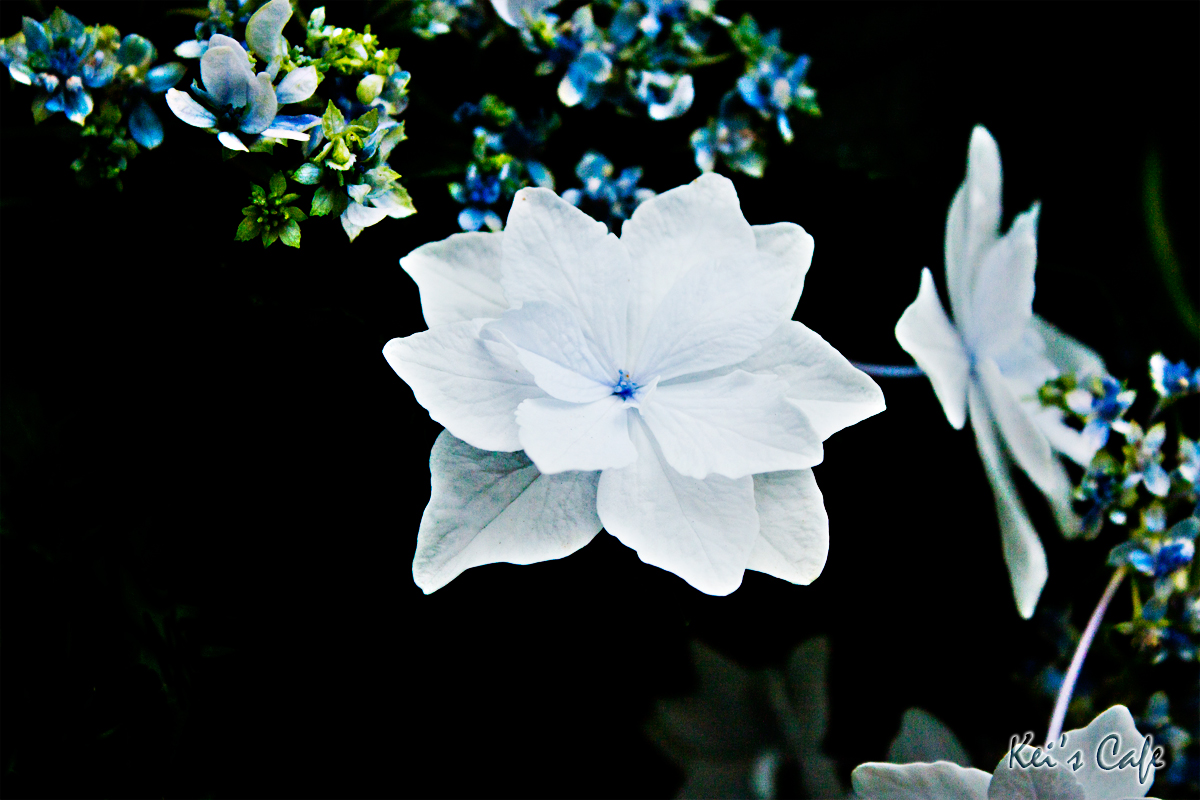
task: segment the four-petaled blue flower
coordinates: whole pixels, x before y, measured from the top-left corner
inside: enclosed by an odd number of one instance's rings
[[[801,55],[788,66],[786,56],[782,51],[775,50],[769,52],[746,74],[737,81],[737,89],[744,102],[765,118],[774,117],[781,136],[787,143],[794,139],[787,113],[794,104],[811,102],[815,97],[815,92],[804,81],[810,62],[809,56]]]
[[[690,139],[697,167],[705,172],[714,171],[718,155],[729,168],[754,177],[762,177],[766,162],[764,141],[754,129],[748,116],[733,110],[732,102],[737,96],[731,91],[725,95],[718,108],[718,116],[710,121],[708,125],[693,132]]]
[[[647,106],[649,115],[653,120],[665,120],[680,116],[690,109],[694,98],[694,86],[692,76],[685,73],[675,75],[662,71],[641,71],[636,97]]]
[[[39,123],[60,110],[72,121],[82,125],[93,108],[93,100],[86,88],[97,88],[109,84],[116,73],[117,65],[111,53],[97,49],[97,34],[95,30],[86,28],[80,20],[57,8],[48,19],[40,23],[28,17],[23,18],[22,31],[5,42],[0,51],[0,63],[6,64],[13,79],[23,84],[35,86],[42,90],[33,101],[34,119]]]
[[[590,6],[586,5],[576,11],[570,20],[570,33],[560,33],[555,39],[555,49],[550,55],[550,62],[569,61],[569,66],[558,87],[558,97],[563,104],[569,107],[580,105],[589,109],[595,107],[604,96],[604,85],[613,75],[613,66],[610,54],[615,47],[595,24]]]
[[[1150,360],[1150,369],[1153,385],[1157,393],[1163,398],[1176,398],[1200,391],[1200,369],[1192,370],[1184,361],[1172,362],[1165,358],[1162,353],[1155,353]]]
[[[1107,443],[1110,429],[1126,434],[1130,429],[1130,423],[1122,419],[1136,398],[1136,391],[1124,389],[1120,382],[1109,376],[1105,376],[1092,382],[1091,388],[1078,388],[1068,393],[1064,399],[1071,410],[1085,418],[1084,437],[1090,447],[1097,450]]]
[[[1162,455],[1160,451],[1166,436],[1165,423],[1158,423],[1143,434],[1141,427],[1135,422],[1129,422],[1129,431],[1125,434],[1127,442],[1127,476],[1124,483],[1125,489],[1135,487],[1140,483],[1144,484],[1147,490],[1159,497],[1166,497],[1170,488],[1170,477],[1161,465]]]
[[[492,231],[500,231],[503,227],[503,222],[497,213],[487,207],[499,201],[502,193],[502,184],[509,176],[511,164],[505,164],[498,175],[481,176],[476,164],[470,164],[467,169],[464,183],[454,183],[449,186],[451,194],[455,201],[466,206],[459,214],[458,221],[460,228],[465,231],[477,231],[483,226]]]

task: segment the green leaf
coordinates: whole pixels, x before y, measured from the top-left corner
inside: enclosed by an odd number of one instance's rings
[[[289,193],[278,199],[279,205],[284,206],[288,205],[298,199],[300,195],[296,193]]]
[[[372,184],[376,188],[382,188],[395,181],[401,177],[400,174],[391,169],[388,165],[383,164],[368,171],[366,174]]]
[[[257,205],[251,205],[244,207],[241,211],[244,215],[251,216],[257,216],[260,211],[260,207]]]
[[[333,102],[329,100],[326,112],[322,118],[322,125],[324,133],[327,138],[333,139],[335,135],[342,132],[345,128],[345,120],[343,115]]]
[[[294,207],[289,207],[284,210],[286,215],[288,218],[297,222],[304,222],[308,217],[301,209]]]
[[[332,196],[332,205],[331,214],[339,216],[346,210],[351,200],[345,192],[338,192]]]
[[[262,240],[264,249],[274,243],[279,237],[278,231],[274,230],[264,230],[262,233]]]
[[[300,228],[296,221],[289,219],[280,233],[280,239],[285,245],[296,248],[300,248],[300,243],[301,233]]]
[[[259,235],[261,227],[256,218],[247,216],[242,221],[239,226],[235,235],[235,240],[240,241],[248,241],[253,239]]]
[[[270,179],[270,191],[273,196],[280,196],[286,191],[286,178],[282,172],[275,172]]]
[[[265,190],[260,186],[256,184],[252,184],[251,188],[252,198],[255,200],[265,200]]]
[[[286,141],[270,137],[263,136],[259,138],[248,148],[250,152],[273,154],[273,150],[276,145],[284,144],[286,147]]]
[[[373,132],[378,126],[378,112],[376,108],[372,108],[361,116],[353,121],[348,129],[355,132],[369,134]]]
[[[397,201],[408,213],[407,215],[415,214],[417,210],[406,188],[399,184],[395,184],[392,194]]]
[[[329,187],[321,186],[315,192],[310,210],[310,214],[314,216],[321,216],[329,214],[332,209],[333,192]]]

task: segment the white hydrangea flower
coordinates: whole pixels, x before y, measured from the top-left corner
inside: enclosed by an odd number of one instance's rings
[[[673,572],[705,593],[725,595],[738,587],[747,568],[806,585],[822,571],[828,548],[828,521],[811,468],[822,460],[824,438],[885,408],[881,390],[819,336],[792,319],[813,251],[813,238],[792,222],[750,227],[729,179],[710,174],[643,203],[625,224],[620,238],[545,188],[518,191],[503,233],[463,233],[419,248],[400,261],[419,286],[428,331],[388,342],[383,354],[435,420],[446,427],[431,453],[432,495],[422,520],[413,570],[416,583],[429,593],[470,567],[493,562],[529,563],[563,557],[585,545],[604,527],[649,563]]]
[[[931,763],[868,763],[858,766],[851,775],[855,797],[861,800],[995,800],[1015,798],[1043,798],[1047,800],[1128,800],[1145,797],[1153,784],[1155,768],[1153,752],[1143,752],[1144,737],[1138,732],[1131,714],[1125,706],[1115,705],[1099,715],[1086,728],[1067,731],[1051,749],[1043,748],[1037,763],[1043,763],[1047,754],[1056,762],[1054,766],[1031,767],[1029,762],[1035,745],[1015,745],[1015,761],[1007,754],[992,773],[942,760]],[[1116,767],[1129,751],[1134,754],[1121,769]],[[1140,754],[1146,762],[1140,765],[1131,764]]]
[[[1001,237],[1001,167],[997,145],[986,129],[977,126],[971,136],[966,179],[952,201],[947,218],[945,249],[946,277],[953,323],[942,308],[930,269],[923,269],[919,294],[897,323],[896,338],[928,376],[951,426],[962,429],[968,412],[985,469],[995,496],[1002,535],[1003,551],[1021,616],[1031,617],[1048,574],[1044,549],[1020,500],[1008,469],[1011,462],[1020,467],[1049,501],[1062,532],[1070,537],[1080,532],[1080,521],[1071,509],[1071,483],[1054,450],[1086,467],[1096,447],[1064,423],[1058,409],[1043,409],[1036,399],[1037,388],[1063,371],[1087,375],[1105,374],[1101,357],[1032,313],[1038,203],[1017,217],[1007,234]]]

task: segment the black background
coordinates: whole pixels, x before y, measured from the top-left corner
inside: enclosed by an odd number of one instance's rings
[[[922,705],[956,730],[978,765],[996,760],[1013,732],[1044,728],[1052,705],[1013,676],[1051,654],[1035,623],[1017,617],[1001,556],[992,499],[970,433],[950,429],[925,380],[883,382],[889,411],[833,436],[816,471],[830,519],[830,561],[815,584],[800,588],[751,571],[731,597],[707,597],[605,535],[564,561],[473,568],[430,597],[413,585],[410,568],[418,522],[428,495],[428,451],[439,430],[379,354],[385,340],[424,329],[416,288],[396,263],[407,251],[457,230],[445,173],[466,160],[471,135],[449,119],[457,105],[493,91],[527,115],[557,109],[564,121],[545,158],[564,189],[585,149],[646,168],[642,184],[663,192],[696,176],[687,141],[739,74],[738,62],[698,70],[696,104],[682,119],[660,123],[558,105],[556,77],[532,78],[535,61],[510,35],[481,53],[453,34],[429,43],[374,20],[412,75],[407,140],[392,155],[421,213],[377,224],[350,246],[334,219],[305,223],[302,250],[233,241],[250,182],[208,133],[185,126],[160,105],[167,141],[132,162],[122,193],[78,189],[67,166],[79,150],[62,115],[33,127],[30,89],[2,80],[0,358],[3,365],[2,776],[6,796],[668,796],[683,777],[642,732],[655,700],[691,691],[688,642],[697,639],[752,669],[781,664],[798,641],[823,632],[832,638],[832,727],[827,746],[844,770],[882,757],[904,707]],[[969,130],[978,122],[992,130],[1003,156],[1005,221],[1041,200],[1037,311],[1104,354],[1111,371],[1149,392],[1144,360],[1156,350],[1197,363],[1197,338],[1175,314],[1152,256],[1142,205],[1144,166],[1153,152],[1162,166],[1166,223],[1197,306],[1198,4],[1069,4],[729,3],[718,10],[783,28],[783,47],[808,54],[824,117],[799,122],[793,147],[772,139],[766,179],[733,177],[749,222],[797,221],[816,237],[816,254],[796,316],[854,360],[908,364],[891,331],[928,265],[941,282],[944,212],[963,175]],[[1051,563],[1044,608],[1072,607],[1081,627],[1108,578],[1102,559],[1118,534],[1089,543],[1062,541],[1036,492],[1024,492]],[[163,2],[67,4],[85,24],[110,23],[154,40],[163,61],[192,28]],[[1156,688],[1195,685],[1196,667],[1171,663],[1137,672],[1137,712]],[[53,9],[9,0],[0,7],[0,35]],[[360,27],[381,5],[330,3],[328,22]],[[1129,614],[1125,590],[1111,613]]]

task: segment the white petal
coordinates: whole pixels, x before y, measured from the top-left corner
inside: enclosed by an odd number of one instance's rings
[[[1150,753],[1146,753],[1147,769],[1144,783],[1140,780],[1138,768],[1104,770],[1096,761],[1095,755],[1100,747],[1104,745],[1104,767],[1119,762],[1121,756],[1133,749],[1135,756],[1141,753],[1144,737],[1138,730],[1130,711],[1124,705],[1114,705],[1098,716],[1084,728],[1067,731],[1067,752],[1082,750],[1085,755],[1083,767],[1072,774],[1083,789],[1088,800],[1119,800],[1146,796],[1153,782],[1155,771]],[[1118,740],[1117,756],[1113,758],[1113,733]]]
[[[626,350],[628,296],[631,286],[631,263],[620,240],[608,232],[604,223],[595,221],[547,189],[525,188],[516,194],[507,222],[502,247],[502,286],[512,308],[529,301],[545,301],[575,311],[585,334],[597,347],[597,352],[616,362],[621,361]],[[626,364],[612,363],[613,369],[628,369]]]
[[[210,112],[185,92],[171,88],[167,90],[165,99],[170,109],[179,119],[192,126],[204,128],[216,126],[216,117]]]
[[[987,400],[989,412],[996,422],[1007,449],[1018,465],[1051,503],[1058,522],[1064,533],[1073,534],[1080,530],[1080,522],[1071,509],[1072,484],[1062,466],[1053,454],[1048,439],[1016,396],[992,359],[983,358],[976,361],[976,373]]]
[[[219,142],[226,148],[237,151],[249,152],[248,148],[240,139],[236,134],[230,131],[223,131],[217,134]]]
[[[239,124],[239,129],[245,133],[258,134],[269,127],[277,114],[278,106],[271,80],[267,73],[261,71],[254,79],[247,84],[247,97],[248,109]]]
[[[999,355],[1020,341],[1032,318],[1032,302],[1035,288],[1034,277],[1036,262],[1036,223],[1040,208],[1036,203],[1031,209],[1018,217],[1008,233],[983,254],[970,300],[971,306],[969,322],[959,326],[968,348],[981,355]]]
[[[524,28],[528,26],[525,16],[526,12],[534,19],[547,8],[556,4],[557,0],[491,0],[493,6],[497,13],[508,25],[519,28]]]
[[[1082,433],[1066,425],[1062,420],[1062,412],[1055,408],[1034,409],[1034,420],[1054,450],[1061,453],[1082,466],[1088,467],[1097,449],[1096,443]],[[1091,394],[1087,394],[1090,407]]]
[[[961,766],[948,762],[941,761],[930,764],[909,764],[901,765],[870,762],[857,766],[851,774],[853,789],[859,800],[987,800],[991,775],[981,770]]]
[[[212,37],[210,45],[200,61],[201,79],[213,102],[222,106],[228,104],[240,109],[247,104],[247,92],[254,80],[254,76],[245,57],[245,51],[239,47],[217,46]]]
[[[207,41],[191,40],[182,43],[176,47],[174,51],[177,56],[190,59],[195,58],[199,58],[206,52],[208,45]]]
[[[454,234],[444,240],[427,244],[416,249],[400,260],[400,265],[418,284],[424,318],[429,327],[477,318],[499,318],[508,307],[500,283],[500,270],[502,233],[481,233],[470,232]]]
[[[483,320],[448,324],[404,338],[393,339],[384,347],[384,355],[397,374],[410,385],[418,402],[429,411],[431,417],[458,438],[477,448],[494,451],[512,451],[522,449],[514,413],[521,402],[532,397],[544,396],[529,374],[514,357],[498,348],[491,350],[477,336]]]
[[[994,493],[1001,534],[1004,558],[1008,568],[1019,613],[1024,619],[1031,617],[1048,576],[1048,569],[1044,549],[1022,505],[1004,459],[992,420],[981,389],[973,381],[969,388],[970,419],[985,470]]]
[[[1080,376],[1091,375],[1101,376],[1107,373],[1103,359],[1095,351],[1068,335],[1035,314],[1031,325],[1044,342],[1045,346],[1044,354],[1061,373],[1074,373]]]
[[[885,407],[883,392],[870,377],[850,364],[848,360],[816,333],[799,322],[787,321],[769,336],[757,353],[734,367],[748,372],[774,374],[784,379],[787,384],[786,397],[802,410],[815,431],[822,440],[842,429],[883,411]]]
[[[970,139],[966,179],[954,198],[949,211],[946,227],[945,252],[947,286],[954,318],[961,329],[969,322],[969,303],[982,254],[997,239],[1001,214],[1001,168],[998,147],[988,131],[981,126],[975,126]]]
[[[261,131],[260,135],[267,137],[307,142],[310,137],[308,133],[294,130],[290,128],[278,127],[269,127]]]
[[[346,220],[355,226],[364,227],[369,227],[381,221],[387,216],[386,211],[361,204],[357,202],[351,202],[343,213]]]
[[[752,252],[739,257],[719,258],[699,264],[681,277],[667,293],[658,307],[647,330],[643,347],[634,362],[633,375],[638,379],[656,376],[665,381],[675,377],[717,368],[742,361],[758,351],[768,336],[788,319],[778,300],[789,290],[790,274],[780,267],[781,258],[767,253]]]
[[[610,396],[590,403],[573,403],[547,397],[529,399],[521,403],[516,413],[521,445],[542,473],[552,474],[570,470],[602,470],[626,466],[638,457],[630,441],[627,420],[630,410],[620,397]]]
[[[759,518],[760,532],[751,552],[746,568],[771,575],[795,584],[807,585],[819,576],[826,562],[829,548],[827,514],[812,469],[799,470],[771,472],[753,475],[755,504]]]
[[[288,73],[275,89],[277,100],[280,105],[299,102],[308,99],[316,90],[319,80],[318,73],[315,66],[309,66],[295,69]]]
[[[802,412],[785,399],[785,382],[773,375],[754,375],[741,370],[728,375],[704,380],[657,387],[656,393],[641,404],[640,412],[668,463],[681,474],[696,479],[703,479],[713,473],[732,478],[778,470],[804,469],[821,462],[824,453],[820,439]]]
[[[902,315],[895,328],[895,335],[902,348],[909,353],[929,378],[950,424],[956,429],[961,429],[965,423],[967,386],[970,369],[970,361],[958,332],[947,317],[938,298],[932,275],[928,268],[923,268],[918,296]]]
[[[793,315],[802,292],[805,277],[811,264],[814,248],[814,239],[801,226],[787,221],[773,224],[752,226],[758,251],[770,253],[780,257],[782,267],[789,271],[790,282],[787,293],[780,303],[789,318]]]
[[[282,45],[280,39],[282,31],[293,12],[290,3],[285,0],[271,0],[256,11],[247,22],[245,34],[248,45],[262,59],[269,60],[280,52]]]
[[[413,566],[414,579],[426,594],[436,591],[470,567],[499,562],[527,564],[565,557],[587,544],[602,527],[595,508],[599,473],[570,472],[559,475],[542,475],[524,454],[488,452],[471,447],[444,430],[435,442],[430,456],[431,496],[421,520]]]
[[[706,173],[689,184],[665,192],[641,204],[623,225],[621,239],[633,261],[635,286],[631,298],[629,322],[630,358],[638,354],[632,351],[642,342],[656,310],[673,285],[685,274],[696,266],[720,259],[741,259],[756,250],[755,234],[742,215],[736,192],[731,181],[714,173]]]
[[[482,338],[503,343],[514,350],[518,359],[533,375],[539,386],[550,396],[574,403],[589,403],[613,394],[613,388],[619,378],[616,368],[604,363],[596,356],[577,319],[569,310],[546,302],[531,301],[514,310],[506,311],[499,320],[490,321],[482,330]]]
[[[759,529],[754,497],[754,482],[750,476],[734,480],[715,475],[701,481],[681,476],[664,461],[638,417],[630,414],[629,434],[639,457],[624,469],[609,469],[602,472],[597,497],[598,512],[606,530],[636,551],[643,562],[671,571],[704,593],[727,596],[739,586]]]

